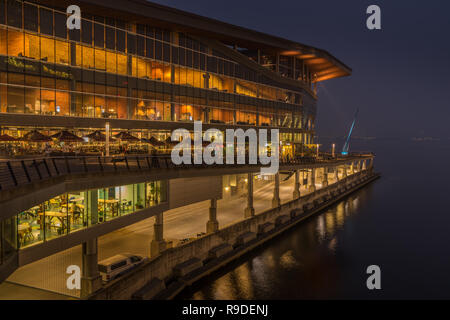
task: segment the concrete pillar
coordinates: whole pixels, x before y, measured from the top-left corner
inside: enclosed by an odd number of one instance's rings
[[[253,206],[253,176],[250,172],[247,177],[247,206],[245,210],[244,215],[245,218],[252,217],[255,215],[255,210]]]
[[[328,185],[328,168],[326,167],[323,168],[322,186],[323,187],[327,187]]]
[[[335,177],[336,182],[340,181],[339,180],[339,177],[338,172],[339,174],[339,169],[337,165],[334,169]]]
[[[98,191],[96,190],[90,190],[85,193],[85,212],[87,216],[85,218],[85,226],[91,226],[96,224],[99,222],[98,209]],[[102,216],[100,222],[104,222],[104,216]]]
[[[151,250],[150,255],[152,258],[158,256],[162,251],[166,249],[166,242],[164,241],[163,234],[163,212],[159,213],[155,216],[154,231],[153,239],[151,243]]]
[[[272,208],[276,208],[280,206],[281,204],[280,197],[279,197],[280,179],[279,172],[277,172],[274,177],[275,179],[274,188],[274,192],[272,202]]]
[[[310,177],[309,182],[309,190],[310,192],[314,192],[316,191],[315,180],[316,176],[315,178],[316,173],[315,168],[312,168],[310,174],[309,172]]]
[[[85,298],[89,296],[93,293],[100,289],[102,285],[102,280],[100,274],[98,270],[98,253],[97,238],[95,238],[82,243],[82,266],[81,289],[81,298]]]
[[[211,199],[210,201],[209,216],[209,220],[207,223],[206,230],[207,228],[207,233],[213,233],[219,230],[219,224],[217,220],[217,199]]]
[[[371,173],[373,170],[374,157],[373,159],[372,157],[369,161],[369,167],[368,168],[370,171]]]
[[[295,170],[295,181],[293,194],[293,198],[294,200],[300,198],[300,185],[299,170]]]
[[[366,170],[367,169],[366,160],[362,160],[362,170]]]

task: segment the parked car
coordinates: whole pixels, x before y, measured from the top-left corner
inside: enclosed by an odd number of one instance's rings
[[[128,253],[122,253],[124,254],[119,254],[101,261],[99,262],[98,267],[103,281],[107,282],[117,278],[128,272],[139,265],[148,260],[148,258]]]

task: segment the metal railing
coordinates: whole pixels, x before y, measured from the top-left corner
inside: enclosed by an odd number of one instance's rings
[[[185,164],[175,165],[172,161],[170,155],[126,155],[122,156],[76,156],[54,157],[39,157],[28,159],[0,160],[0,192],[6,190],[25,185],[71,174],[77,174],[132,171],[142,171],[146,170],[208,168],[215,168],[228,167],[231,165],[226,163],[224,158],[224,164],[215,164],[211,165],[203,164]],[[324,164],[346,159],[327,158],[319,159],[311,157],[300,157],[302,158],[280,159],[280,166],[286,165],[307,164]],[[262,167],[262,164],[248,164],[248,155],[246,158],[246,164],[237,164],[236,158],[233,167],[248,166]],[[348,161],[356,160],[358,158],[365,158],[369,155],[366,154],[362,155],[354,155],[347,157]]]

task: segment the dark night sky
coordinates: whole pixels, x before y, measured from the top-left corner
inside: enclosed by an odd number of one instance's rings
[[[450,116],[450,12],[450,1],[382,1],[348,0],[344,1],[328,0],[305,1],[301,0],[225,0],[152,0],[154,2],[296,41],[326,50],[352,68],[354,73],[349,77],[329,80],[322,83],[319,88],[317,131],[319,136],[343,136],[347,131],[357,107],[361,109],[355,131],[355,136],[399,137],[430,136],[445,138],[450,137],[450,127],[448,123]],[[366,7],[376,3],[381,9],[382,30],[371,31],[366,28]]]

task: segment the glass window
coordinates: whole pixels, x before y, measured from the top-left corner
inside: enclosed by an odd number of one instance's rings
[[[55,62],[59,64],[66,64],[66,65],[70,64],[71,59],[70,58],[70,47],[68,42],[63,41],[55,40],[55,48],[56,48],[55,52],[56,56],[55,58]]]
[[[23,56],[24,52],[24,40],[23,33],[12,30],[8,30],[8,55],[13,56]]]
[[[92,22],[84,19],[82,21],[81,28],[81,32],[82,42],[89,44],[92,44]]]
[[[34,244],[42,242],[45,238],[44,217],[44,205],[42,204],[33,207],[17,215],[17,222],[18,226],[17,229],[18,243],[20,248],[28,246]]]
[[[5,24],[5,2],[2,0],[0,0],[0,24]]]
[[[63,194],[47,201],[44,204],[45,211],[43,217],[44,221],[45,235],[45,240],[55,238],[67,234],[69,230],[70,226],[70,222],[68,208],[67,194]],[[42,220],[42,214],[41,217]]]
[[[85,68],[93,68],[95,67],[94,60],[94,49],[90,47],[84,46],[82,48],[82,66]]]
[[[5,55],[7,54],[7,30],[4,28],[0,27],[0,54]]]
[[[161,42],[159,41],[155,41],[155,59],[160,60],[162,60],[162,47],[163,47]]]
[[[41,7],[39,11],[40,13],[40,32],[44,34],[51,35],[53,35],[53,12],[49,10],[42,8]]]
[[[131,54],[136,54],[136,36],[132,34],[128,33],[127,36],[127,52]]]
[[[40,59],[40,41],[38,36],[33,35],[29,34],[25,34],[25,57],[33,59]]]
[[[134,195],[133,201],[135,206],[135,211],[137,211],[145,208],[145,193],[146,189],[145,187],[145,183],[139,183],[133,185],[134,189],[133,195]]]
[[[49,38],[41,37],[41,60],[47,62],[51,63],[55,63],[55,40]]]
[[[106,39],[106,48],[114,50],[115,48],[115,31],[114,29],[110,27],[106,27],[105,33]]]
[[[37,6],[28,3],[24,3],[24,27],[25,29],[37,32],[38,30],[38,10]]]
[[[8,0],[7,3],[7,11],[8,25],[19,28],[22,28],[22,3],[18,1],[14,0]]]
[[[55,28],[55,36],[60,38],[67,39],[67,25],[66,27],[67,18],[65,14],[54,12]]]
[[[121,74],[126,75],[127,73],[127,55],[117,54],[117,70],[118,74]]]
[[[126,185],[120,187],[120,201],[121,213],[123,214],[127,214],[133,212],[135,203],[134,200],[134,194],[133,185]]]
[[[105,54],[105,50],[99,49],[95,49],[95,68],[99,70],[106,71],[106,60],[105,62],[106,57]]]
[[[39,114],[41,113],[40,106],[40,100],[41,102],[40,94],[40,90],[38,87],[36,88],[25,88],[25,113],[30,113]],[[37,83],[37,87],[38,85],[39,87],[39,78],[37,77],[33,77]]]
[[[94,25],[94,42],[95,46],[102,48],[104,47],[104,26],[100,24],[96,23]]]
[[[163,60],[167,62],[170,62],[171,53],[170,52],[170,45],[166,43],[164,43],[163,48]]]
[[[141,56],[145,56],[145,38],[141,36],[137,36],[137,54]]]
[[[117,71],[117,63],[116,54],[112,52],[107,51],[106,54],[106,71],[112,73],[116,73]]]
[[[117,51],[124,52],[125,52],[126,42],[125,36],[125,32],[121,30],[117,30],[116,33],[116,41]]]

